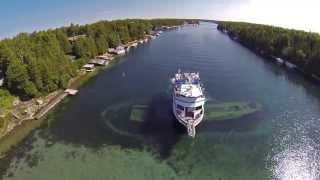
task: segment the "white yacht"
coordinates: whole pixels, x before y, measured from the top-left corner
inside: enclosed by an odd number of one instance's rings
[[[196,133],[195,129],[198,124],[202,121],[204,114],[204,106],[205,102],[204,89],[201,84],[200,80],[199,73],[181,73],[180,70],[175,75],[175,77],[171,79],[173,86],[173,91],[172,95],[173,99],[173,112],[177,120],[186,127],[188,131],[188,135],[194,137]]]

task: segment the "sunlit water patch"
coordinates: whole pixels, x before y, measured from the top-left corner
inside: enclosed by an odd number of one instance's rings
[[[315,118],[311,109],[307,109],[305,110],[294,110],[285,112],[274,121],[278,121],[274,131],[280,131],[274,135],[274,141],[272,150],[269,155],[270,169],[272,171],[274,179],[285,180],[315,180],[320,178],[320,146],[318,142],[320,141],[318,126],[320,125],[320,119]],[[287,124],[290,123],[290,126]]]

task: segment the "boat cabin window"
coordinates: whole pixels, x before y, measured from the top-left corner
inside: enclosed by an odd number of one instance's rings
[[[196,110],[198,110],[202,109],[202,106],[198,106],[197,108],[196,106]]]
[[[177,109],[182,110],[183,112],[184,108],[184,107],[178,104],[177,105]]]
[[[186,111],[191,112],[192,112],[196,109],[193,107],[188,107],[187,106]]]

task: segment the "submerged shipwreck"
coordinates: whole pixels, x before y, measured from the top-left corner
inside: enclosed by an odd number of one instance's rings
[[[203,120],[204,114],[204,110],[205,98],[202,85],[200,81],[199,73],[189,72],[191,73],[180,73],[180,69],[171,80],[173,86],[172,93],[173,103],[172,103],[174,115],[179,122],[187,128],[188,134],[189,136],[194,137],[196,133],[195,127]]]
[[[167,137],[168,133],[179,133],[180,131],[176,125],[180,126],[182,124],[186,129],[190,137],[195,137],[196,133],[195,128],[201,123],[204,127],[208,127],[222,123],[235,122],[232,120],[237,120],[242,121],[244,117],[248,117],[262,110],[262,106],[258,103],[250,102],[220,102],[217,100],[207,100],[204,94],[204,89],[199,77],[199,73],[182,73],[179,71],[171,80],[172,85],[171,89],[168,93],[158,94],[147,100],[138,100],[122,102],[106,108],[102,114],[103,118],[103,123],[110,129],[116,133],[125,136],[141,139],[143,135],[148,134],[151,138],[154,134],[155,137]],[[207,129],[203,128],[203,132],[211,131],[211,128]]]
[[[120,135],[141,139],[141,135],[146,133],[157,134],[167,134],[172,131],[181,132],[176,126],[182,123],[175,123],[176,119],[172,112],[172,108],[170,108],[172,101],[168,96],[162,96],[151,102],[148,101],[124,102],[108,107],[102,114],[103,118],[103,123],[114,132]],[[235,120],[244,121],[243,117],[254,115],[262,110],[262,106],[260,104],[251,102],[219,102],[215,100],[213,101],[206,101],[205,110],[203,117],[202,123],[204,127],[208,127],[212,125],[223,123],[231,123]],[[212,131],[212,128],[207,129],[203,128],[202,132]]]

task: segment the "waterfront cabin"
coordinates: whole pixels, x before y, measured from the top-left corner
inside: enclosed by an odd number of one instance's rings
[[[71,42],[73,42],[82,37],[83,38],[87,36],[85,35],[78,35],[76,36],[68,37],[68,40]]]
[[[151,35],[146,35],[146,37],[149,41],[150,40],[156,39],[156,37],[150,34]]]
[[[107,66],[109,62],[107,60],[101,59],[91,59],[89,62],[89,64],[92,64],[96,66]]]
[[[114,54],[115,48],[108,48],[108,53],[110,53]]]
[[[124,55],[126,52],[124,47],[123,46],[119,46],[115,49],[115,53],[118,55]]]
[[[73,96],[77,94],[78,92],[78,90],[74,89],[65,89],[67,90],[63,91],[69,95],[72,95]]]
[[[162,26],[162,29],[165,30],[169,30],[171,28],[168,26]]]
[[[138,45],[138,43],[136,42],[133,43],[132,42],[130,46],[136,48]]]
[[[114,59],[114,58],[111,54],[107,53],[105,53],[105,54],[97,56],[96,55],[96,59],[102,59],[108,61],[110,61]]]
[[[87,72],[91,72],[94,71],[94,65],[92,64],[86,64],[81,68]]]
[[[110,48],[109,47],[108,52],[111,53],[118,55],[124,55],[126,53],[125,48],[126,47],[119,45],[121,46],[119,46],[116,48]]]

